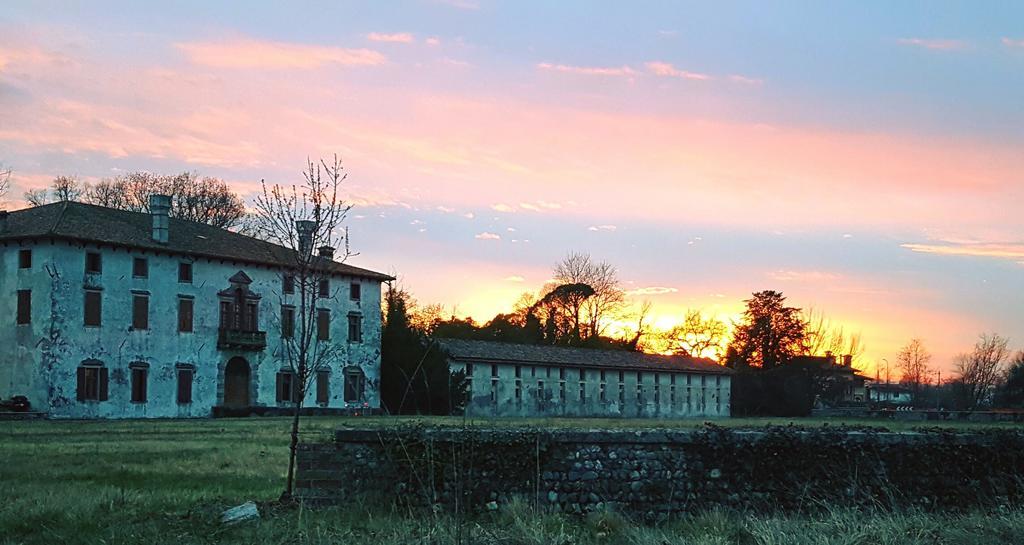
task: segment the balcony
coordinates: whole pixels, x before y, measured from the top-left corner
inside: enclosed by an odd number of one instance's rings
[[[229,329],[219,329],[217,349],[224,350],[261,351],[266,348],[266,332],[262,331],[248,331]]]

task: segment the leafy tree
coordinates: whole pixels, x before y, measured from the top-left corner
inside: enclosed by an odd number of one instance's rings
[[[413,326],[410,320],[411,308],[415,305],[410,295],[404,290],[389,285],[385,299],[386,308],[381,341],[381,394],[383,403],[391,414],[454,414],[464,407],[468,397],[468,381],[463,371],[451,372],[446,355],[438,343]]]
[[[995,401],[995,405],[1000,407],[1019,408],[1024,408],[1024,351],[1020,351],[1014,357],[1007,372],[1005,381],[999,387],[996,392]]]
[[[786,306],[786,299],[781,292],[768,290],[754,293],[751,299],[745,301],[747,307],[741,322],[737,327],[726,354],[726,364],[731,367],[755,367],[765,370],[769,370],[782,366],[800,353],[806,337],[806,322],[801,318],[800,309]]]

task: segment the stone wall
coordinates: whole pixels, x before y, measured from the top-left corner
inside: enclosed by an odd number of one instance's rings
[[[339,430],[333,442],[301,444],[298,459],[297,494],[306,501],[332,503],[371,498],[388,502],[462,510],[495,509],[515,496],[568,513],[608,508],[652,519],[716,507],[761,510],[813,510],[832,505],[956,509],[971,506],[994,507],[1020,505],[1024,495],[1024,431],[995,431],[965,434],[942,432],[889,433],[866,430],[772,428],[732,430],[711,426],[697,431],[591,431],[400,428],[373,430]]]

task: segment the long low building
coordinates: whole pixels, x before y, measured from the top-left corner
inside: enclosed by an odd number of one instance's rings
[[[441,339],[440,344],[447,351],[452,371],[463,370],[469,380],[470,399],[465,409],[468,416],[584,416],[607,417],[726,417],[730,415],[731,370],[707,359],[649,354],[639,352],[531,345],[457,339]]]

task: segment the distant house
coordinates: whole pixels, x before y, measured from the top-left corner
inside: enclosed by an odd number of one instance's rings
[[[55,417],[88,418],[203,417],[218,411],[244,414],[291,407],[296,402],[297,382],[281,352],[284,337],[294,334],[297,318],[294,279],[289,269],[295,262],[293,250],[203,224],[168,218],[169,197],[155,196],[148,214],[70,202],[57,203],[8,213],[0,210],[0,399],[26,395],[33,408]],[[339,359],[329,368],[318,369],[304,404],[326,410],[352,407],[379,408],[380,332],[380,285],[390,276],[333,261],[333,248],[320,248],[320,264],[330,275],[318,286],[316,335],[338,347]]]
[[[452,370],[464,370],[470,382],[470,398],[465,414],[472,416],[583,416],[606,417],[726,417],[730,415],[731,378],[732,371],[707,359],[649,354],[638,352],[516,344],[473,340],[444,339],[439,342],[447,352]]]
[[[866,405],[868,400],[867,396],[866,383],[870,378],[858,372],[852,365],[852,355],[843,355],[838,359],[829,352],[824,356],[799,356],[793,359],[792,363],[818,368],[827,380],[822,397],[818,400],[821,404],[834,407],[845,406]]]
[[[875,382],[868,385],[867,389],[870,402],[876,404],[907,405],[911,404],[913,400],[912,390],[898,384]]]

